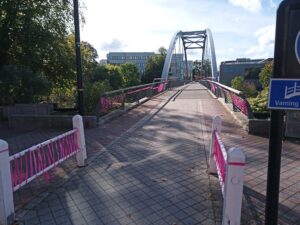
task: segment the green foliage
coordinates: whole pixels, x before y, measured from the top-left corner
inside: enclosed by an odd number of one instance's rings
[[[93,114],[94,113],[99,100],[99,97],[104,93],[111,90],[111,87],[108,81],[106,80],[101,82],[99,81],[92,83],[86,83],[85,85],[84,100],[85,112],[89,114]]]
[[[242,76],[236,76],[231,82],[231,87],[238,90],[243,92],[246,96],[247,97],[255,97],[257,94],[256,88],[254,84],[255,83],[247,82],[246,82]]]
[[[106,65],[107,74],[107,78],[109,82],[109,83],[113,90],[116,90],[122,88],[124,84],[124,80],[122,75],[120,71],[120,67],[115,65]]]
[[[122,74],[124,82],[124,87],[128,87],[133,86],[140,84],[140,76],[137,68],[135,64],[131,63],[126,63],[121,65],[120,66],[120,73]]]
[[[156,54],[156,55],[149,58],[145,66],[145,73],[143,77],[142,78],[142,82],[145,83],[151,83],[156,78],[160,78],[162,73],[167,51],[165,48],[161,47],[160,49],[159,47],[159,54]]]
[[[243,87],[243,93],[248,97],[255,97],[257,96],[257,92],[255,84],[251,82],[244,82]]]
[[[240,76],[238,76],[234,78],[231,82],[231,87],[240,91],[243,91],[244,87],[244,77]]]
[[[259,78],[261,83],[263,87],[263,89],[258,95],[256,98],[253,98],[249,99],[249,102],[254,113],[255,112],[268,112],[267,106],[268,102],[269,89],[269,85],[270,79],[273,73],[273,63],[267,63],[261,71],[259,75]]]
[[[33,103],[41,101],[43,96],[48,95],[50,91],[50,84],[47,79],[43,76],[37,73],[33,73],[29,68],[12,65],[3,66],[0,72],[0,94],[1,98],[0,101],[0,105],[12,105],[15,103]]]
[[[273,62],[271,63],[266,64],[259,74],[259,79],[263,87],[263,89],[266,88],[270,87],[269,86],[270,79],[273,73]]]
[[[46,1],[40,0],[30,1],[8,0],[2,0],[0,3],[0,34],[1,38],[0,49],[0,66],[11,64],[23,65],[30,68],[33,71],[39,71],[45,62],[51,59],[53,55],[60,51],[59,44],[62,41],[69,31],[73,21],[72,10],[72,0],[52,1]]]
[[[75,88],[76,90],[76,65],[75,42],[73,31],[73,0],[49,1],[38,0],[30,1],[8,0],[2,0],[0,3],[0,69],[5,70],[5,65],[15,65],[23,71],[16,74],[12,73],[11,78],[2,81],[7,87],[5,91],[1,93],[1,98],[4,99],[2,104],[11,104],[22,101],[23,102],[44,100],[57,102],[60,106],[73,107],[76,101]],[[93,46],[86,42],[81,42],[81,50],[83,74],[85,77],[98,64],[96,60],[98,56],[96,51]],[[48,90],[50,86],[53,90]],[[17,98],[13,96],[21,95]],[[29,76],[30,72],[34,75]],[[81,17],[82,21],[85,18]]]
[[[55,85],[52,89],[49,98],[48,96],[48,101],[55,103],[57,103],[59,108],[73,108],[76,106],[77,98],[76,86],[73,83],[67,84],[67,81],[66,81],[64,86],[59,85]]]
[[[267,88],[260,92],[256,98],[249,98],[248,100],[253,112],[264,112],[262,113],[268,112],[267,106],[268,102],[268,92],[269,92]]]

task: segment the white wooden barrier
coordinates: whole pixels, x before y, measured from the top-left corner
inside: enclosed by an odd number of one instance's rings
[[[78,115],[75,115],[72,120],[73,122],[73,128],[77,128],[78,130],[78,134],[77,132],[78,138],[78,146],[79,150],[77,154],[76,153],[76,158],[78,167],[82,167],[86,166],[86,161],[87,157],[86,148],[84,131],[83,122],[82,116]]]
[[[14,190],[12,186],[11,172],[10,165],[10,159],[14,157],[9,157],[9,152],[8,143],[5,141],[0,139],[0,225],[8,225],[13,224],[15,218],[14,214],[15,214],[13,198],[13,194]],[[77,151],[76,156],[77,163],[78,167],[82,167],[86,165],[86,160],[87,158],[85,141],[83,123],[82,117],[79,115],[73,116],[73,128],[75,128],[79,131],[77,133],[78,147],[79,151]],[[63,161],[69,157],[65,157],[42,171],[43,173],[52,168]],[[47,141],[40,144],[45,144],[48,142],[54,141],[64,136],[65,134],[59,136]],[[32,178],[30,178],[30,181],[42,174],[41,171]],[[22,155],[22,151],[21,153],[17,153],[18,155]],[[24,152],[29,150],[27,148]]]
[[[241,215],[241,211],[243,192],[244,173],[245,161],[245,156],[239,148],[234,147],[229,149],[226,154],[226,150],[221,152],[225,152],[226,172],[224,186],[222,187],[223,193],[223,208],[222,225],[240,225]],[[209,173],[217,173],[220,177],[220,173],[218,170],[218,165],[216,165],[217,161],[215,155],[214,136],[215,138],[214,132],[218,132],[220,135],[221,127],[221,118],[218,116],[216,116],[213,121],[212,130],[212,136],[210,149],[209,168]],[[224,148],[224,144],[220,143],[222,151]],[[221,141],[218,137],[219,141]]]
[[[11,178],[10,164],[9,157],[8,144],[5,140],[0,140],[0,225],[9,225],[13,223],[14,221],[14,209],[13,196],[13,192]]]

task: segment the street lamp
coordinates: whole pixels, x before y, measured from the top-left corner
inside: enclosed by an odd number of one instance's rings
[[[73,0],[74,8],[74,15],[75,35],[75,40],[76,58],[77,78],[77,83],[78,101],[79,113],[80,115],[84,115],[83,95],[83,91],[82,72],[81,49],[80,51],[80,34],[79,17],[78,0]]]

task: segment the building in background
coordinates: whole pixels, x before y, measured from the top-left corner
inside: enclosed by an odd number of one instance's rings
[[[144,74],[145,69],[145,65],[150,57],[154,56],[156,54],[153,52],[109,52],[107,55],[107,63],[110,64],[118,65],[128,63],[132,63],[136,65],[140,74]]]
[[[220,67],[219,82],[225,85],[230,86],[231,86],[231,82],[235,77],[239,76],[243,76],[245,80],[246,81],[254,83],[258,90],[259,89],[261,88],[261,84],[259,82],[259,78],[258,76],[261,70],[264,66],[264,65],[272,60],[273,59],[256,59],[242,58],[238,58],[234,61],[227,61],[221,62]]]
[[[107,59],[101,59],[99,62],[100,65],[106,65],[107,63]]]
[[[153,52],[109,52],[107,55],[107,60],[105,61],[100,60],[102,61],[104,66],[104,63],[118,65],[126,63],[132,63],[136,65],[140,74],[144,74],[145,70],[145,66],[149,58],[155,55],[155,53]],[[173,53],[171,62],[169,75],[175,78],[182,78],[184,73],[186,72],[186,65],[184,61],[184,55],[182,54],[174,54]],[[188,69],[189,77],[192,72],[193,63],[192,61],[188,61]]]

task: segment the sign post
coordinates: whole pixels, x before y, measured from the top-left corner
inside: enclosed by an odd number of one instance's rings
[[[271,111],[271,119],[270,130],[269,149],[268,170],[266,203],[265,216],[265,225],[273,225],[277,224],[278,216],[278,204],[280,177],[281,155],[282,143],[284,110],[300,110],[300,62],[299,58],[300,54],[300,42],[299,38],[300,26],[300,0],[284,0],[280,5],[277,12],[275,45],[273,77],[270,82],[269,99],[268,106]]]

